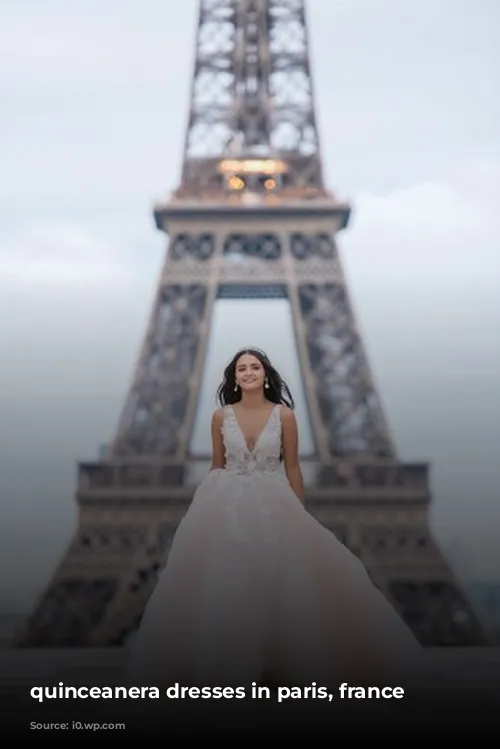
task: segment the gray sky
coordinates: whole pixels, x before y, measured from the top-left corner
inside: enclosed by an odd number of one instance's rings
[[[196,2],[176,3],[173,19],[168,1],[64,0],[6,0],[0,11],[0,164],[0,490],[1,494],[0,591],[3,608],[29,606],[67,545],[74,522],[75,461],[93,457],[114,431],[144,329],[164,252],[164,239],[153,227],[151,205],[177,185],[188,101],[196,16]],[[340,246],[355,305],[383,399],[404,458],[431,460],[435,502],[432,519],[437,534],[466,578],[493,576],[498,567],[499,496],[496,487],[499,435],[499,262],[500,132],[499,55],[495,48],[500,20],[500,5],[494,0],[420,0],[419,4],[392,0],[308,0],[318,117],[329,186],[354,202],[353,221]],[[254,313],[240,305],[237,328],[232,313],[220,306],[210,354],[208,391],[212,392],[228,352],[217,349],[216,340],[229,342],[228,349],[251,341],[272,351],[273,325],[281,325],[283,310],[266,317],[268,340],[253,332]],[[295,380],[293,358],[279,362],[287,378]],[[201,420],[194,443],[206,440],[207,425]]]

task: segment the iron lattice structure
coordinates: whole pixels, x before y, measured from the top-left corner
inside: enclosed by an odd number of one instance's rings
[[[212,187],[217,184],[212,159],[218,161],[223,153],[251,152],[266,156],[272,153],[286,154],[289,165],[293,167],[297,186],[323,189],[322,163],[315,110],[304,3],[300,0],[207,0],[200,5],[190,109],[186,134],[182,183],[187,190]]]
[[[432,537],[428,520],[430,497],[427,465],[400,461],[375,386],[351,304],[337,246],[337,233],[348,226],[351,208],[324,188],[303,0],[201,0],[191,97],[180,186],[166,203],[154,207],[155,225],[169,236],[169,246],[138,363],[112,446],[99,462],[80,464],[77,493],[79,524],[71,544],[18,640],[24,646],[86,646],[122,644],[136,628],[178,525],[192,497],[190,440],[200,393],[215,301],[220,297],[287,298],[292,312],[297,350],[316,453],[310,469],[306,501],[311,513],[363,560],[372,578],[426,645],[483,644],[487,638]]]

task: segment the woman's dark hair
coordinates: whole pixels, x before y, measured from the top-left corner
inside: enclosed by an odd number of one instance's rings
[[[263,366],[269,387],[264,389],[264,394],[267,400],[273,403],[286,405],[292,409],[295,407],[294,401],[290,391],[286,383],[274,367],[265,353],[255,348],[245,348],[237,352],[224,370],[223,380],[217,391],[217,398],[218,402],[221,406],[230,405],[239,402],[242,396],[240,387],[235,391],[236,380],[235,375],[236,364],[240,357],[244,355],[249,355],[253,356],[259,360]]]

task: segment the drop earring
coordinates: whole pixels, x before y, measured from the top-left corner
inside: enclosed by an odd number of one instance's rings
[[[237,392],[238,388],[238,384],[236,383],[234,387],[234,392]]]
[[[265,389],[269,389],[270,386],[269,385],[268,379],[266,377],[265,382],[265,386],[264,384]]]

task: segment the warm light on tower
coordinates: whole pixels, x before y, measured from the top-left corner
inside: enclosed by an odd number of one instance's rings
[[[276,159],[256,159],[243,158],[239,159],[224,159],[218,163],[218,170],[222,174],[225,186],[231,191],[255,193],[264,191],[269,192],[276,191],[281,184],[282,175],[287,171],[287,166],[283,161]]]
[[[287,171],[286,165],[283,161],[274,159],[230,159],[219,162],[219,170],[224,173],[246,173],[274,175],[283,173]]]
[[[230,189],[236,190],[240,190],[244,188],[245,184],[243,180],[240,177],[236,176],[231,176],[228,180],[228,185]]]

